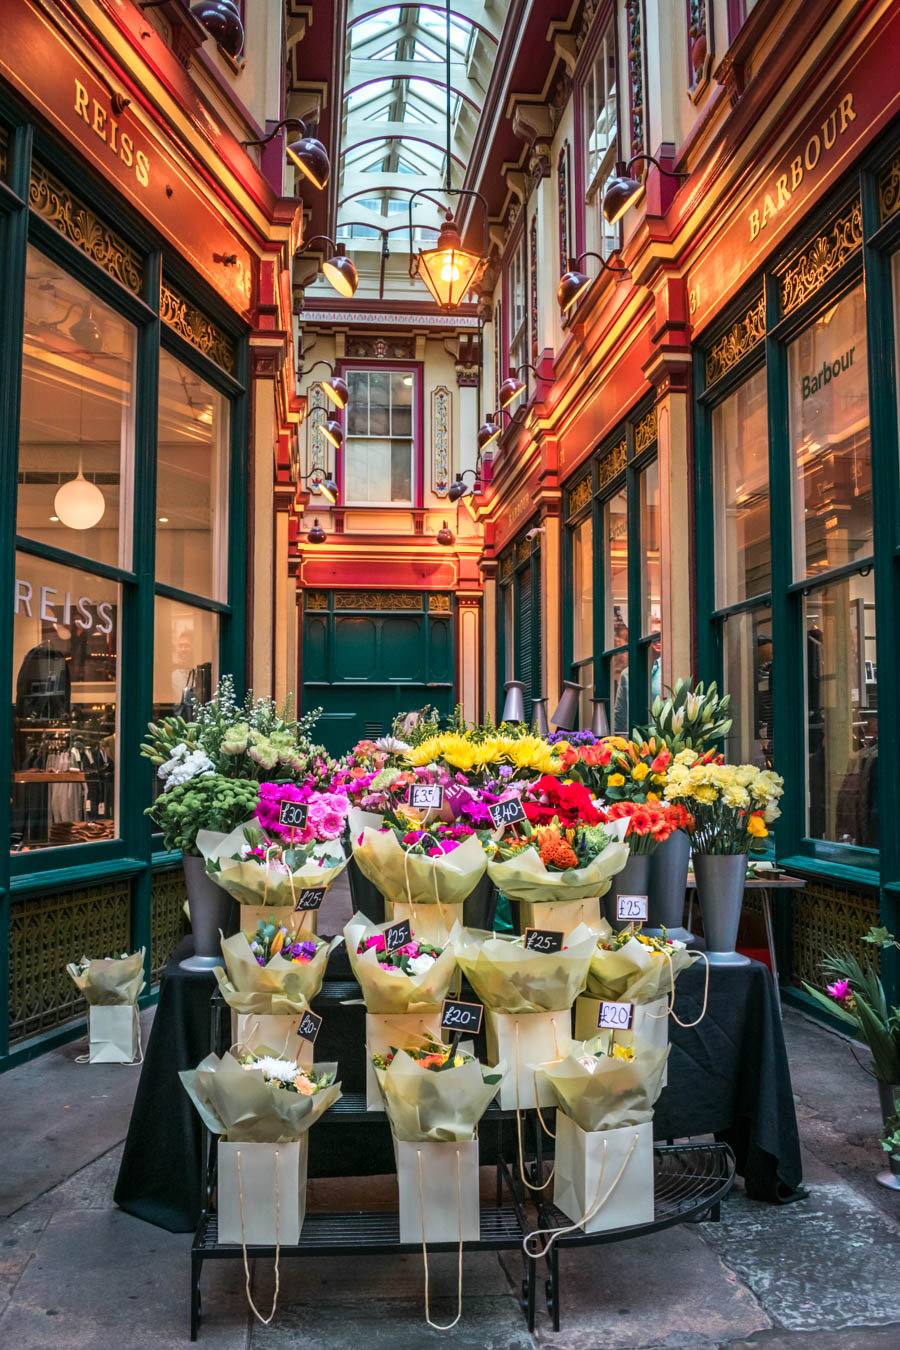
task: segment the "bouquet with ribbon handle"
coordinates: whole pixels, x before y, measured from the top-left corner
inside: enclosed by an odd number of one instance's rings
[[[490,1009],[504,1013],[543,1013],[570,1009],[575,999],[584,989],[596,942],[595,934],[582,923],[568,935],[565,946],[558,952],[548,953],[526,949],[523,938],[496,935],[469,929],[462,929],[456,943],[456,960],[481,1001]]]
[[[270,1056],[247,1056],[242,1062],[227,1053],[221,1058],[211,1053],[193,1070],[178,1073],[181,1081],[207,1127],[228,1142],[278,1143],[297,1140],[341,1095],[340,1084],[335,1081],[337,1064],[316,1064],[310,1070]]]
[[[384,1098],[385,1109],[396,1139],[408,1142],[429,1141],[467,1141],[476,1138],[478,1123],[499,1089],[507,1067],[502,1063],[493,1068],[483,1067],[466,1046],[455,1051],[437,1041],[427,1041],[412,1050],[401,1049],[374,1058],[375,1070]]]
[[[79,962],[67,964],[66,969],[84,996],[89,1005],[134,1005],[144,985],[144,966],[145,948],[120,958],[90,959],[84,955]]]
[[[592,956],[587,981],[587,992],[595,998],[644,1004],[674,995],[674,983],[678,974],[689,966],[701,954],[690,952],[683,942],[631,933],[625,928],[605,945],[598,945]]]
[[[308,842],[292,846],[284,839],[272,837],[253,822],[246,822],[227,835],[205,830],[198,831],[197,846],[205,861],[208,876],[244,906],[294,907],[304,888],[328,888],[346,867],[347,859],[338,840]]]
[[[439,1010],[447,994],[456,966],[455,949],[456,927],[443,947],[419,943],[412,933],[412,942],[387,954],[383,934],[391,925],[374,925],[358,912],[345,927],[344,936],[351,968],[361,988],[368,1012],[375,1014],[402,1014]]]
[[[300,1015],[320,991],[330,953],[342,940],[339,935],[329,942],[304,931],[292,936],[285,928],[260,922],[256,934],[238,933],[221,941],[226,970],[215,966],[214,971],[222,994],[229,1006],[239,1012],[261,1015]]]
[[[622,870],[628,860],[629,848],[620,839],[628,823],[617,821],[605,825],[565,826],[555,818],[550,824],[537,826],[524,837],[509,837],[494,844],[493,856],[488,863],[488,874],[501,893],[512,899],[529,902],[571,901],[600,897],[609,890],[612,876]]]
[[[638,1040],[629,1048],[612,1045],[608,1054],[602,1049],[608,1037],[602,1035],[582,1043],[575,1042],[564,1057],[538,1065],[538,1071],[551,1085],[560,1109],[587,1133],[641,1124],[652,1120],[654,1104],[660,1093],[669,1047],[655,1047]]]
[[[402,823],[385,824],[369,814],[351,809],[349,823],[354,857],[363,875],[374,884],[390,902],[414,905],[460,905],[475,888],[485,872],[486,857],[478,836],[467,826],[436,823],[430,827],[411,816]]]

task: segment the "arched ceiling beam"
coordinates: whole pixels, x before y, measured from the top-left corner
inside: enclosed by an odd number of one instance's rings
[[[425,137],[411,136],[409,133],[411,125],[419,126],[423,124],[398,124],[399,130],[392,134],[386,134],[379,131],[379,135],[371,136],[342,145],[340,152],[340,157],[344,157],[350,151],[371,143],[392,142],[400,141],[428,146],[438,151],[442,160],[446,153],[446,147],[438,140],[432,140]],[[451,157],[458,166],[465,167],[465,161],[457,155],[451,153]]]
[[[451,19],[476,29],[497,45],[506,15],[505,11],[498,21],[493,22],[485,4],[480,0],[472,0],[464,4],[457,0],[455,7],[451,7]],[[408,3],[394,4],[385,3],[381,0],[350,0],[349,9],[348,29],[352,29],[357,24],[380,13],[411,9],[418,11],[421,5]],[[446,12],[438,0],[436,4],[421,6],[433,10],[440,16]],[[381,34],[383,42],[392,40],[392,28],[385,28]]]
[[[443,92],[446,88],[445,83],[422,74],[423,63],[404,63],[407,68],[403,71],[399,71],[397,63],[361,62],[368,67],[382,66],[380,74],[370,76],[346,87],[343,94],[345,100],[353,93],[372,84],[381,83],[386,77],[395,80],[417,80],[434,86]],[[455,85],[451,85],[451,92],[455,93],[478,112],[480,112],[480,105],[475,99]],[[357,112],[362,104],[352,110]],[[390,91],[378,91],[386,93]]]

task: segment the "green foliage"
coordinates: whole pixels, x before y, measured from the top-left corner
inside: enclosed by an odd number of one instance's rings
[[[252,817],[258,797],[257,782],[214,775],[198,777],[162,793],[146,812],[162,830],[165,846],[168,850],[181,849],[185,855],[197,856],[196,837],[199,830],[204,829],[228,833]]]
[[[878,972],[868,964],[864,969],[852,953],[843,952],[828,956],[821,965],[827,980],[847,980],[851,997],[841,1004],[808,984],[804,986],[820,1005],[852,1027],[871,1052],[875,1077],[885,1083],[900,1084],[900,1007],[889,1007]],[[885,929],[871,929],[864,939],[882,947],[897,946],[896,939]]]
[[[428,739],[441,733],[441,715],[437,708],[431,705],[426,705],[420,709],[401,712],[396,715],[392,724],[391,735],[413,747]]]
[[[714,742],[724,740],[732,726],[732,719],[727,714],[730,708],[730,694],[719,697],[716,682],[711,682],[707,688],[702,680],[693,685],[692,678],[685,679],[679,678],[669,690],[667,698],[656,697],[653,702],[650,723],[644,728],[635,728],[634,737],[638,741],[653,736],[661,738],[674,755],[686,748],[701,752],[709,748]]]

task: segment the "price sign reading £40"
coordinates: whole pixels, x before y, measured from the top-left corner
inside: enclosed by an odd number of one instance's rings
[[[617,920],[628,922],[648,922],[648,895],[620,894],[617,897]]]

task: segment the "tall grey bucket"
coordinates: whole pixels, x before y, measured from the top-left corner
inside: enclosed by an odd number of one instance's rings
[[[204,857],[183,856],[183,862],[194,945],[194,954],[180,963],[183,968],[190,970],[209,970],[218,965],[224,965],[221,951],[220,934],[227,937],[238,931],[239,909],[236,901],[206,874]]]
[[[630,854],[624,868],[612,877],[610,889],[602,899],[605,915],[614,930],[620,930],[629,926],[628,921],[619,921],[616,916],[617,895],[624,894],[648,895],[650,855],[640,855]]]
[[[745,965],[750,959],[735,950],[746,878],[747,858],[745,854],[725,855],[693,853],[693,864],[697,885],[698,899],[703,921],[707,958],[712,965]]]
[[[643,931],[652,936],[660,936],[664,928],[669,938],[687,943],[693,942],[693,937],[683,925],[683,919],[690,851],[690,838],[684,830],[676,831],[650,855],[649,882],[649,920]]]

